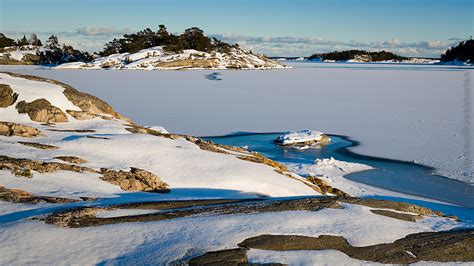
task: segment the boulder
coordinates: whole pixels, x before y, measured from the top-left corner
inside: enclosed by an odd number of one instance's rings
[[[42,98],[33,101],[33,102],[28,103],[24,101],[19,102],[16,107],[19,113],[24,113],[28,114],[31,120],[38,122],[48,123],[63,122],[67,122],[68,120],[66,114],[56,107],[52,105],[48,100]]]
[[[105,168],[101,168],[102,180],[120,186],[122,190],[131,191],[161,192],[169,192],[168,185],[164,182],[157,176],[152,173],[145,170],[140,169],[131,167],[129,172],[121,170],[112,170]]]
[[[5,84],[0,84],[0,108],[5,108],[14,104],[17,99],[18,95],[17,93],[14,93],[10,86]]]
[[[18,124],[11,122],[0,121],[0,135],[7,136],[33,137],[38,136],[41,132],[37,129],[29,126]]]

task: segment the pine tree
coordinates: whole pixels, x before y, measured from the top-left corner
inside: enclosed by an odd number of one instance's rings
[[[15,41],[12,39],[7,37],[2,33],[0,33],[0,48],[9,47],[9,46],[13,46],[15,45]]]
[[[25,35],[22,37],[22,38],[17,41],[17,45],[19,46],[28,45],[29,43]]]
[[[42,42],[41,41],[37,36],[36,34],[31,34],[28,40],[28,43],[31,45],[38,46],[42,46]]]
[[[53,50],[58,50],[60,49],[59,42],[57,36],[53,35],[51,35],[46,42],[46,47]]]

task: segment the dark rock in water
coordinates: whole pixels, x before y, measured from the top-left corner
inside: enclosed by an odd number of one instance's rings
[[[129,172],[121,170],[112,170],[105,168],[101,168],[102,175],[101,179],[107,182],[120,186],[123,190],[130,191],[137,191],[156,192],[165,193],[169,192],[168,185],[159,178],[159,177],[148,171],[132,167]]]
[[[29,103],[22,101],[17,104],[16,108],[20,114],[27,113],[32,121],[47,123],[53,122],[51,123],[60,122],[67,122],[68,120],[66,114],[56,107],[50,104],[50,102],[43,98],[32,101],[34,102]]]
[[[16,101],[18,97],[18,94],[13,92],[13,91],[9,85],[4,84],[0,84],[0,108],[5,108],[14,104]]]
[[[248,259],[246,255],[247,250],[242,248],[235,248],[237,249],[232,249],[216,251],[208,252],[200,256],[192,258],[188,263],[190,266],[207,265],[248,265]]]
[[[11,136],[30,137],[35,137],[39,135],[40,131],[37,129],[29,126],[18,124],[17,123],[0,121],[0,135],[7,136],[7,137]]]
[[[263,235],[247,239],[238,245],[241,247],[268,250],[284,251],[293,250],[319,250],[332,249],[340,251],[355,259],[382,263],[401,264],[415,263],[421,261],[427,261],[450,262],[460,261],[465,262],[470,261],[474,261],[474,229],[467,229],[465,230],[457,230],[437,232],[430,232],[411,234],[392,243],[387,243],[361,247],[355,247],[349,244],[346,239],[340,236],[326,235],[322,235],[318,237],[311,237],[295,235]]]

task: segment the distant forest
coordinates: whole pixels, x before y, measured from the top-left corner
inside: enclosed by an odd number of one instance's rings
[[[345,51],[337,51],[326,53],[313,54],[307,59],[312,60],[318,59],[321,60],[326,60],[345,61],[349,60],[354,59],[358,56],[367,56],[371,62],[376,62],[388,60],[404,60],[408,58],[386,51],[370,52],[363,50],[347,50]]]
[[[444,62],[454,61],[456,60],[465,62],[469,61],[470,63],[474,63],[474,40],[470,39],[470,40],[460,42],[458,45],[449,49],[442,55],[441,56],[441,61]]]

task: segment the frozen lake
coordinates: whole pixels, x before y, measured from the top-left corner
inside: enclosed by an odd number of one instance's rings
[[[334,134],[346,135],[361,143],[350,150],[366,155],[416,162],[436,168],[438,174],[464,180],[470,179],[463,174],[466,168],[463,151],[465,143],[463,136],[464,122],[463,118],[464,86],[466,78],[474,77],[474,69],[463,67],[418,65],[291,63],[295,68],[287,70],[261,71],[217,71],[221,75],[211,75],[214,71],[115,71],[28,69],[24,67],[2,67],[2,69],[12,69],[16,72],[52,78],[69,84],[82,91],[93,94],[109,102],[121,113],[144,125],[162,125],[171,132],[191,134],[200,136],[223,135],[238,131],[269,132],[305,129],[312,129]],[[474,144],[469,151],[474,154]]]

